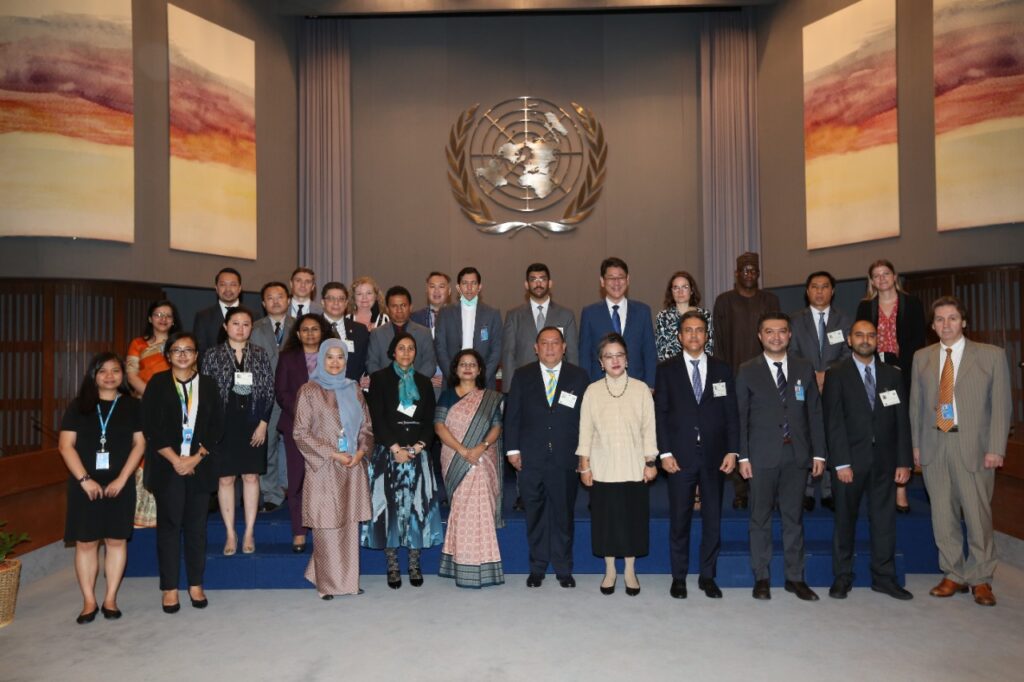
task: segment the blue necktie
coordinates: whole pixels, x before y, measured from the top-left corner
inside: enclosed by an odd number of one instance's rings
[[[617,333],[621,335],[622,331],[621,319],[619,313],[619,304],[612,305],[612,322],[613,330]]]
[[[875,406],[875,402],[876,386],[871,367],[867,366],[865,370],[864,384],[872,411]]]
[[[702,396],[702,384],[699,369],[699,360],[690,360],[693,366],[692,381],[694,395],[697,403],[700,403]]]
[[[819,344],[819,353],[820,357],[824,356],[825,341],[827,336],[825,322],[825,312],[819,312],[818,328]]]
[[[280,346],[282,339],[281,322],[275,322],[275,330],[274,332],[277,345]]]
[[[776,382],[779,395],[785,409],[787,402],[786,396],[787,382],[786,377],[782,370],[783,362],[773,362],[777,369]],[[784,440],[792,438],[787,417],[784,412],[784,418],[782,426]]]

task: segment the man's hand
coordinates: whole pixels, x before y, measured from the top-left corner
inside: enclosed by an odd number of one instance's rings
[[[727,453],[723,459],[723,460],[719,470],[728,475],[732,473],[736,466],[738,455],[735,453]]]
[[[825,461],[818,459],[814,459],[812,465],[812,477],[820,477],[823,473],[825,469]]]
[[[742,478],[749,480],[752,476],[752,467],[749,461],[739,461],[739,471]]]
[[[838,480],[846,484],[849,484],[853,482],[854,475],[853,472],[852,467],[844,467],[844,468],[836,470],[836,476]]]
[[[668,456],[661,459],[662,468],[669,474],[677,473],[681,470],[676,460],[673,456]]]
[[[894,480],[897,485],[904,485],[908,483],[910,479],[911,473],[910,467],[897,467]]]
[[[999,455],[992,453],[986,453],[984,457],[984,469],[993,469],[1002,468],[1004,461],[1004,456]]]
[[[522,471],[522,464],[521,455],[517,454],[515,455],[508,455],[507,459],[510,465],[517,471]]]

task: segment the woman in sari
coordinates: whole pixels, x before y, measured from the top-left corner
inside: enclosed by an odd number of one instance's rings
[[[441,465],[450,506],[447,531],[441,557],[439,577],[454,578],[458,587],[480,588],[505,583],[496,531],[502,524],[501,514],[502,476],[498,441],[502,427],[501,394],[486,388],[485,361],[475,349],[464,349],[455,356],[450,367],[449,386],[440,396],[434,417],[435,431],[442,444]]]

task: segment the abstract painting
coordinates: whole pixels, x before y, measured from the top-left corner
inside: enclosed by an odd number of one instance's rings
[[[174,6],[168,5],[169,90],[170,112],[170,246],[175,249],[255,260],[257,253],[257,199],[255,112],[255,45],[253,41]]]
[[[937,225],[940,231],[1024,221],[1024,41],[1024,0],[934,0],[934,68]]]
[[[813,249],[899,236],[895,0],[862,0],[803,28],[804,138],[807,248]]]
[[[133,243],[134,239],[134,119],[131,0],[5,0],[0,6],[0,236],[34,236],[84,238]]]

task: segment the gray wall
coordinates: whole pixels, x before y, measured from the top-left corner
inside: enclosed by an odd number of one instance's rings
[[[353,197],[355,274],[372,274],[383,287],[401,282],[413,291],[415,307],[424,305],[423,282],[430,269],[441,269],[453,275],[463,266],[473,264],[483,273],[483,298],[504,310],[523,301],[524,266],[539,259],[551,266],[557,301],[575,309],[598,298],[599,262],[608,255],[619,255],[631,265],[632,295],[659,308],[667,276],[676,269],[690,269],[700,280],[702,265],[699,219],[698,13],[611,15],[395,18],[352,20]],[[573,233],[545,238],[525,230],[513,238],[480,234],[461,213],[449,189],[444,152],[449,130],[460,112],[478,101],[483,108],[522,95],[542,97],[568,108],[572,100],[590,108],[604,125],[609,147],[607,183],[596,212]]]
[[[942,233],[936,232],[933,89],[932,74],[932,4],[924,0],[897,0],[897,41],[900,211],[901,235],[895,238],[809,251],[806,246],[802,110],[802,27],[851,4],[853,0],[786,0],[773,6],[756,9],[759,57],[758,116],[763,271],[763,285],[774,287],[802,283],[807,273],[821,269],[829,270],[838,278],[866,277],[867,264],[879,258],[888,258],[903,272],[977,265],[1011,263],[1024,261],[1024,233],[1021,224],[987,227]]]
[[[254,261],[170,250],[169,243],[168,71],[166,3],[149,0],[133,0],[133,41],[135,68],[135,243],[129,244],[59,238],[5,238],[0,241],[0,269],[6,277],[48,277],[138,281],[152,283],[211,286],[216,270],[228,264],[242,272],[246,288],[258,287],[264,280],[286,278],[295,266],[298,252],[297,201],[297,19],[277,17],[265,2],[178,0],[173,4],[256,41],[256,71],[258,202],[258,259]]]

